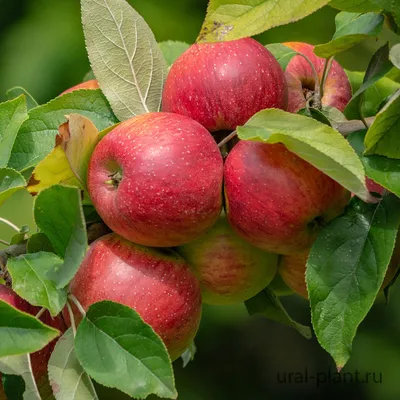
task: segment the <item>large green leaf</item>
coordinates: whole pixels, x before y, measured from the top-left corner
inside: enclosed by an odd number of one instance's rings
[[[29,354],[22,354],[24,355],[11,356],[0,358],[0,372],[7,374],[11,376],[21,376],[25,385],[23,393],[23,400],[41,400],[41,397],[33,375],[33,372]]]
[[[160,42],[159,45],[163,55],[168,67],[172,65],[179,56],[191,46],[185,42],[168,40],[169,41]]]
[[[78,360],[88,374],[98,382],[106,386],[116,388],[133,397],[143,398],[153,393],[161,397],[173,399],[177,397],[171,363],[164,344],[149,325],[145,324],[138,314],[132,309],[126,306],[108,301],[92,304],[78,328],[75,343],[75,349]]]
[[[74,336],[70,327],[64,334],[57,343],[53,351],[48,364],[49,379],[51,383],[56,400],[97,400],[98,398],[89,376],[85,373],[76,356],[74,346]]]
[[[300,324],[292,319],[284,308],[278,297],[268,288],[265,289],[252,298],[246,301],[245,304],[249,315],[260,315],[293,328],[305,338],[310,339],[312,335],[310,327]]]
[[[158,111],[160,107],[163,86],[167,71],[166,64],[161,51],[150,28],[142,17],[124,0],[81,0],[82,10],[82,20],[88,54],[93,71],[103,91],[117,116],[121,121],[146,112]]]
[[[277,60],[281,66],[283,70],[285,70],[288,64],[293,57],[298,54],[296,51],[280,43],[274,43],[265,46],[274,56]]]
[[[362,114],[363,110],[362,103],[363,103],[364,97],[366,90],[372,86],[391,70],[392,66],[389,60],[389,47],[387,43],[376,51],[371,59],[363,79],[363,83],[359,88],[353,95],[351,99],[345,109],[350,109],[355,106]]]
[[[18,375],[10,375],[2,373],[1,379],[4,392],[6,396],[7,400],[23,400],[23,396],[26,389],[26,384],[22,377]],[[1,360],[0,362],[0,372],[1,370]],[[22,357],[20,356],[13,356],[16,357]]]
[[[343,11],[354,12],[378,12],[381,8],[375,4],[370,0],[333,0],[329,2],[329,6],[336,8]]]
[[[20,96],[15,99],[0,104],[0,168],[7,166],[15,139],[20,128],[24,121],[28,119],[26,102],[24,96]]]
[[[29,119],[22,126],[16,138],[12,151],[9,163],[9,167],[21,171],[33,166],[42,160],[45,156],[51,152],[55,144],[55,137],[58,133],[59,126],[66,121],[66,115],[73,113],[77,113],[85,116],[91,120],[96,126],[98,130],[102,130],[118,122],[102,92],[99,90],[79,90],[68,93],[53,100],[46,104],[30,110],[29,115]]]
[[[363,100],[361,107],[362,115],[365,117],[375,116],[384,101],[400,87],[400,84],[386,77],[383,77],[366,89],[363,94]],[[348,77],[352,86],[353,93],[356,93],[360,88],[363,83],[365,74],[363,72],[351,71],[345,71]],[[348,119],[360,119],[360,112],[357,101],[351,101],[346,108],[344,112]]]
[[[86,252],[87,246],[87,236],[85,223],[83,214],[80,190],[75,188],[58,185],[54,185],[48,189],[43,190],[37,197],[35,202],[34,215],[36,223],[39,228],[49,239],[55,251],[55,253],[64,259],[64,263],[52,273],[49,273],[49,277],[55,281],[57,288],[62,288],[66,286],[74,276],[80,265]]]
[[[368,130],[365,139],[366,155],[376,154],[392,158],[400,159],[400,89],[391,100],[377,115],[373,123]]]
[[[366,173],[366,175],[385,188],[400,197],[400,159],[393,159],[378,155],[364,156],[363,154],[365,149],[364,144],[365,131],[358,131],[360,132],[355,132],[348,136],[348,140],[359,156],[364,166]]]
[[[59,331],[46,325],[31,315],[20,311],[0,299],[0,357],[4,357],[16,355],[21,355],[27,353],[32,353],[40,350],[59,335]]]
[[[339,368],[343,367],[349,359],[354,338],[358,327],[369,311],[383,282],[384,278],[395,244],[400,218],[400,199],[391,195],[385,197],[376,205],[367,204],[356,198],[352,200],[345,213],[331,222],[319,235],[311,250],[307,265],[306,278],[312,314],[312,321],[315,333],[321,346],[331,354]]]
[[[23,176],[18,172],[10,168],[0,168],[0,205],[8,198],[17,191],[26,186],[26,182]]]
[[[341,12],[335,17],[336,31],[331,41],[327,43],[315,46],[314,51],[319,57],[328,58],[348,49],[368,37],[373,37],[378,36],[382,29],[384,20],[384,16],[373,13],[368,13],[364,14],[358,13]]]
[[[263,32],[276,26],[288,24],[301,19],[313,13],[328,3],[328,0],[218,0],[210,0],[207,11],[207,14],[197,41],[209,41],[213,42],[217,41],[232,40],[255,35]]]
[[[22,87],[18,86],[17,86],[10,89],[6,92],[8,99],[12,100],[22,95],[25,96],[26,104],[28,110],[29,110],[38,106],[38,103],[28,91]]]
[[[48,278],[49,275],[62,265],[63,261],[59,257],[52,253],[42,252],[25,254],[18,257],[9,259],[7,263],[7,267],[12,279],[12,283],[13,289],[18,295],[26,300],[31,304],[37,306],[44,307],[49,310],[52,316],[58,315],[62,310],[66,303],[67,295],[66,289],[57,289],[55,282]]]
[[[267,109],[256,114],[243,126],[237,128],[239,139],[261,141],[268,143],[282,143],[290,150],[335,180],[350,191],[367,201],[373,200],[365,185],[365,178],[362,164],[352,148],[339,132],[330,127],[315,120],[301,115],[289,113],[278,109]]]
[[[386,11],[391,13],[391,15],[398,27],[400,27],[400,2],[397,0],[368,0],[371,2],[375,4],[380,8]]]
[[[27,243],[27,252],[30,253],[37,253],[42,251],[47,252],[54,253],[54,250],[52,245],[50,241],[46,235],[42,232],[38,232],[30,236]]]

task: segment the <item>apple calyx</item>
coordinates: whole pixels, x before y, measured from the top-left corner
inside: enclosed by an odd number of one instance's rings
[[[118,170],[117,171],[107,176],[111,179],[105,181],[106,186],[107,185],[112,185],[115,190],[118,189],[120,183],[122,179],[122,171]]]

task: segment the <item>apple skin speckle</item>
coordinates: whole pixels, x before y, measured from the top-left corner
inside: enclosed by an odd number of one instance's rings
[[[88,191],[95,208],[104,221],[112,230],[130,241],[146,246],[159,247],[174,247],[195,239],[205,232],[217,220],[222,208],[223,160],[216,143],[210,133],[197,122],[187,117],[176,114],[159,112],[161,113],[150,113],[135,117],[122,123],[102,139],[93,152],[88,169]],[[110,182],[117,173],[121,176],[119,182],[116,186]]]
[[[189,345],[197,332],[201,316],[201,305],[202,301],[199,283],[191,271],[186,261],[173,250],[165,249],[147,248],[130,242],[113,233],[102,237],[92,243],[87,254],[70,286],[70,291],[78,300],[86,311],[91,304],[99,301],[108,300],[120,303],[133,308],[160,336],[164,342],[173,361],[179,357]],[[73,310],[78,323],[82,317],[74,305]],[[64,318],[69,322],[68,316],[64,309]]]
[[[287,109],[287,87],[283,70],[272,54],[258,42],[250,37],[226,42],[194,44],[179,57],[172,66],[167,77],[163,93],[162,106],[163,111],[172,112],[188,116],[197,121],[210,131],[227,130],[234,130],[237,126],[242,125],[252,116],[259,111],[268,108],[276,108]]]

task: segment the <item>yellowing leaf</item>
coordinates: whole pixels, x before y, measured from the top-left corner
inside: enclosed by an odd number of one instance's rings
[[[29,181],[27,188],[30,193],[34,195],[47,188],[55,184],[60,183],[67,184],[67,185],[80,187],[80,184],[70,167],[68,160],[64,151],[60,146],[56,146],[51,153],[36,166]]]

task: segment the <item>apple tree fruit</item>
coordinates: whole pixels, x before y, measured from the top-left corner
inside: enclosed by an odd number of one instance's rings
[[[345,71],[334,57],[367,38],[380,38],[384,24],[396,34],[400,32],[400,10],[386,1],[375,0],[373,10],[359,10],[353,2],[330,2],[341,10],[335,18],[336,31],[331,40],[314,46],[296,41],[264,44],[251,37],[271,28],[299,20],[328,4],[329,0],[302,1],[294,10],[289,0],[278,0],[272,10],[268,0],[211,0],[195,44],[170,41],[158,44],[147,22],[124,0],[81,0],[82,26],[92,71],[82,81],[41,106],[23,87],[8,90],[9,101],[0,103],[0,206],[18,191],[28,191],[34,198],[35,233],[2,217],[0,221],[16,231],[12,238],[0,238],[3,248],[0,252],[0,398],[23,398],[99,399],[94,383],[117,389],[133,398],[159,397],[175,399],[178,395],[172,362],[181,356],[185,364],[194,357],[194,340],[201,321],[202,303],[222,305],[244,303],[250,315],[258,314],[297,330],[305,339],[315,335],[322,348],[329,352],[340,371],[349,360],[357,330],[382,290],[386,295],[397,278],[399,265],[400,183],[400,84],[390,78],[399,74],[400,45],[385,44],[374,53],[365,72]],[[281,304],[280,296],[299,295],[309,300],[312,328],[297,323]]]

